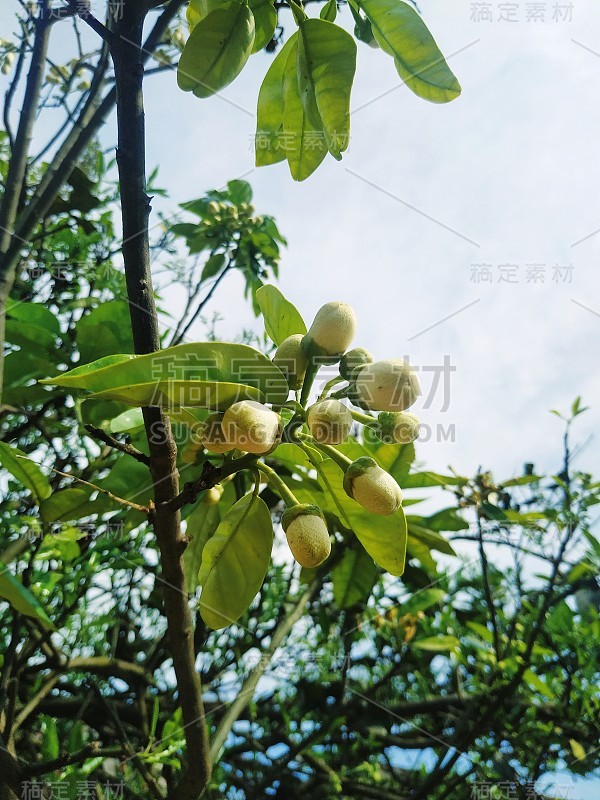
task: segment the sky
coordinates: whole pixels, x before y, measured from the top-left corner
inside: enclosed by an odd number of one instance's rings
[[[350,146],[341,163],[330,158],[301,185],[292,181],[286,163],[255,169],[251,149],[258,89],[272,57],[264,53],[254,56],[241,76],[219,96],[204,101],[176,90],[172,73],[154,78],[147,91],[148,164],[160,164],[160,180],[176,201],[191,199],[242,174],[254,185],[257,212],[273,214],[289,243],[282,260],[280,287],[310,321],[321,304],[336,298],[353,304],[359,321],[356,343],[380,358],[407,356],[419,370],[425,394],[413,409],[426,425],[417,455],[431,468],[471,472],[481,464],[503,479],[531,460],[547,471],[559,468],[562,424],[548,409],[566,410],[578,394],[591,407],[574,428],[574,441],[586,444],[575,466],[592,471],[600,466],[594,433],[598,425],[600,376],[596,367],[600,317],[598,285],[599,208],[600,162],[597,155],[600,113],[592,98],[600,76],[600,13],[583,0],[559,8],[559,19],[553,20],[556,3],[516,3],[517,22],[500,22],[503,3],[491,2],[492,22],[476,21],[486,5],[457,0],[452,3],[422,2],[423,15],[464,88],[461,98],[445,106],[424,102],[402,85],[388,55],[359,44],[357,73],[353,92]],[[230,279],[212,307],[226,317],[218,329],[223,339],[237,335],[241,325],[259,328],[241,294],[241,280]],[[427,397],[445,359],[452,367],[449,389]],[[532,5],[545,6],[545,22],[526,21]],[[454,425],[454,442],[443,438]]]
[[[368,348],[377,358],[407,357],[419,370],[425,394],[412,410],[424,421],[427,440],[418,444],[418,457],[428,468],[443,471],[449,464],[465,475],[483,465],[501,479],[521,472],[524,461],[534,461],[539,471],[560,469],[562,426],[549,409],[567,410],[578,394],[590,408],[574,427],[574,441],[583,445],[574,465],[598,473],[600,295],[598,273],[600,245],[600,109],[597,90],[600,79],[600,12],[591,0],[490,2],[421,0],[423,16],[463,87],[462,97],[445,106],[426,103],[401,84],[390,57],[359,43],[357,73],[353,90],[350,147],[339,164],[330,157],[305,183],[293,183],[286,164],[255,169],[252,149],[257,91],[273,57],[263,52],[252,57],[241,76],[221,94],[204,101],[178,90],[173,72],[152,77],[146,84],[147,150],[149,168],[160,165],[158,184],[168,189],[170,200],[157,200],[151,224],[159,224],[158,212],[175,213],[178,203],[195,198],[235,177],[243,177],[254,186],[256,212],[273,215],[290,245],[283,252],[279,287],[309,322],[321,305],[333,299],[352,303],[360,320],[355,345]],[[242,295],[242,280],[233,274],[224,284],[210,309],[224,316],[217,330],[222,339],[235,338],[243,328],[261,329]],[[0,8],[0,37],[11,34],[15,0]],[[431,393],[432,379],[445,362],[451,366],[449,388]],[[570,790],[569,800],[597,797],[597,784]],[[171,288],[163,305],[178,309],[183,298]],[[114,120],[108,121],[102,136],[107,145],[114,141]],[[60,33],[52,51],[60,60]],[[199,340],[204,333],[200,325],[192,331]],[[338,19],[351,28],[345,10]],[[286,36],[294,25],[286,18]]]

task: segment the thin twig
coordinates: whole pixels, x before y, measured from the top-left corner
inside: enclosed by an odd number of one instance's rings
[[[140,451],[132,445],[120,441],[114,438],[101,429],[87,423],[84,428],[95,438],[109,446],[135,458],[139,462],[149,466],[150,462],[150,457]]]
[[[107,496],[111,499],[120,504],[140,512],[144,514],[148,514],[150,510],[148,506],[143,506],[119,497],[107,490],[94,484],[84,480],[72,474],[63,472],[50,466],[51,471],[64,477],[69,478],[85,485]]]

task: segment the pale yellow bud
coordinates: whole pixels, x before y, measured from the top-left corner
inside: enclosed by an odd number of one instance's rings
[[[408,362],[398,359],[392,359],[368,364],[355,373],[353,377],[352,397],[360,406],[377,411],[402,411],[412,406],[420,394],[420,387],[416,374]]]
[[[328,529],[321,510],[315,506],[300,504],[287,509],[283,514],[282,523],[290,549],[296,561],[302,566],[308,568],[317,567],[327,559],[331,551],[331,544]]]
[[[316,441],[323,444],[336,445],[340,444],[349,436],[353,421],[349,409],[336,399],[327,399],[316,403],[307,410],[307,423],[311,433]]]
[[[235,448],[235,444],[227,437],[223,428],[223,415],[217,413],[209,415],[205,422],[205,427],[201,442],[207,451],[220,454],[230,451]]]
[[[326,304],[319,309],[310,328],[303,341],[303,346],[307,353],[323,358],[326,362],[333,363],[341,358],[353,340],[356,332],[357,322],[355,312],[351,306],[343,302],[333,301]]]
[[[289,385],[292,390],[297,390],[301,388],[307,368],[308,361],[307,356],[302,347],[303,334],[293,334],[283,340],[277,349],[272,362],[281,370],[286,377]]]
[[[236,448],[250,453],[261,454],[267,453],[275,447],[279,440],[281,433],[281,421],[279,415],[260,403],[253,401],[239,401],[226,410],[223,417],[223,428],[229,441],[233,441]]]
[[[389,515],[398,511],[401,506],[403,497],[401,489],[393,477],[376,463],[371,457],[361,457],[348,467],[344,477],[344,488],[347,494],[362,506],[368,512],[379,515]]]

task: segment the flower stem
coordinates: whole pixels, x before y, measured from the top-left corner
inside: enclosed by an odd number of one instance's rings
[[[351,410],[350,412],[352,417],[355,421],[365,425],[372,425],[377,422],[377,418],[368,414],[357,411]]]
[[[307,442],[320,450],[328,456],[344,471],[351,465],[352,461],[333,447],[329,445],[320,443],[311,436],[297,431],[295,435],[298,440]]]
[[[288,507],[292,507],[299,504],[299,501],[275,471],[263,462],[259,462],[257,465],[258,469],[266,475],[269,481]]]
[[[312,387],[320,366],[315,358],[311,356],[308,364],[303,383],[300,399],[300,405],[305,407]]]
[[[324,399],[331,388],[344,381],[344,380],[340,374],[326,383],[321,393],[318,398],[318,402]]]

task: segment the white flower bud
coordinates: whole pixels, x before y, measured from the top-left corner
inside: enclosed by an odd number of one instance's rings
[[[334,301],[326,304],[319,309],[309,330],[303,340],[303,347],[307,353],[320,357],[325,363],[334,363],[339,360],[348,348],[355,335],[357,322],[355,312],[351,306],[342,302]]]
[[[307,423],[311,434],[318,443],[336,445],[340,444],[349,436],[353,421],[350,411],[339,401],[335,399],[327,399],[316,403],[307,410]]]
[[[301,388],[308,364],[308,359],[301,345],[303,337],[302,334],[293,334],[288,337],[279,345],[273,358],[273,362],[285,375],[289,385],[292,390],[297,390]]]
[[[416,374],[408,362],[398,359],[392,359],[368,364],[353,374],[352,398],[359,406],[376,411],[402,411],[412,406],[420,394],[420,387]]]
[[[331,545],[329,533],[322,511],[318,507],[305,504],[299,504],[286,510],[282,517],[282,523],[290,549],[296,561],[302,566],[308,568],[317,567],[327,559],[331,551]]]
[[[228,439],[233,442],[236,448],[250,453],[261,454],[267,453],[275,447],[279,440],[281,433],[281,421],[279,415],[262,404],[254,401],[239,401],[225,411],[223,419],[223,428]]]
[[[382,442],[387,443],[409,444],[417,439],[419,435],[420,421],[417,416],[409,412],[380,412],[377,419],[377,424],[373,427],[377,436]]]
[[[208,416],[204,422],[205,427],[202,437],[202,443],[205,449],[213,453],[221,454],[229,451],[235,448],[236,444],[227,437],[223,428],[223,414],[215,413]]]
[[[361,457],[351,464],[346,471],[344,478],[344,488],[346,493],[370,513],[381,515],[389,515],[398,511],[401,506],[403,497],[401,489],[393,477],[376,463],[374,459],[367,457]]]

